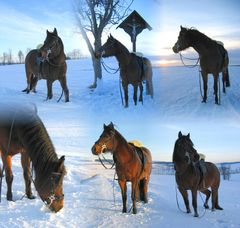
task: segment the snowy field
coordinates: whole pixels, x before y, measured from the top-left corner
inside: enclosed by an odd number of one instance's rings
[[[219,201],[224,210],[213,212],[207,210],[205,215],[200,195],[198,201],[200,218],[195,218],[178,210],[175,197],[176,193],[174,176],[152,175],[150,183],[149,196],[149,205],[138,204],[138,215],[120,213],[122,205],[118,184],[113,182],[113,171],[106,170],[95,161],[90,149],[101,133],[103,123],[108,124],[111,120],[127,140],[138,139],[151,150],[155,161],[171,161],[174,143],[180,130],[185,134],[189,132],[197,150],[206,154],[207,160],[214,162],[229,161],[240,161],[240,136],[240,86],[239,67],[229,67],[231,86],[226,95],[221,95],[221,106],[214,104],[212,75],[209,79],[208,103],[202,105],[199,89],[198,69],[190,69],[182,67],[155,67],[153,71],[155,95],[153,100],[144,94],[144,104],[133,105],[132,90],[130,86],[129,108],[125,109],[121,104],[119,88],[119,74],[113,75],[103,72],[103,79],[94,92],[87,87],[93,82],[93,73],[91,63],[88,59],[75,61],[69,61],[67,77],[70,94],[70,102],[64,104],[63,100],[57,103],[61,90],[59,83],[55,82],[53,88],[53,100],[45,101],[47,94],[46,81],[39,81],[37,88],[37,93],[26,94],[21,92],[26,86],[24,65],[0,66],[0,97],[2,101],[16,101],[20,103],[35,103],[55,146],[58,155],[66,155],[66,165],[68,173],[64,181],[65,206],[57,215],[48,211],[39,198],[32,201],[26,199],[20,200],[24,192],[24,186],[19,156],[15,156],[13,161],[14,171],[13,194],[16,202],[7,202],[5,196],[7,183],[3,182],[2,199],[0,206],[0,227],[144,227],[184,227],[188,225],[192,227],[240,227],[239,217],[240,201],[239,189],[240,185],[240,174],[232,175],[230,181],[222,181],[219,192]],[[112,66],[116,66],[116,61],[110,58],[106,63]],[[182,210],[184,208],[181,196],[177,194]]]

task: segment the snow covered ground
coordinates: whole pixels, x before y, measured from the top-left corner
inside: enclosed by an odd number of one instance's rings
[[[103,80],[95,91],[91,91],[88,87],[93,81],[93,75],[91,63],[88,58],[82,60],[68,62],[68,84],[70,92],[70,102],[66,104],[63,100],[57,103],[61,90],[59,83],[54,83],[53,92],[54,98],[50,101],[45,101],[47,93],[45,81],[39,81],[37,88],[37,94],[26,94],[21,92],[26,86],[24,65],[0,66],[0,98],[4,101],[16,101],[20,103],[25,103],[29,102],[37,104],[39,115],[42,119],[51,137],[59,155],[66,155],[67,175],[64,182],[65,204],[64,209],[55,215],[48,211],[39,198],[32,201],[25,199],[19,200],[24,193],[24,187],[19,159],[16,155],[13,162],[14,170],[13,195],[16,202],[7,202],[5,197],[6,189],[5,181],[3,182],[2,201],[0,205],[0,227],[125,227],[184,227],[188,225],[192,227],[240,227],[239,217],[240,201],[239,191],[240,183],[240,174],[232,175],[230,181],[222,181],[219,192],[220,204],[225,210],[215,212],[207,211],[202,218],[195,218],[191,215],[180,212],[177,207],[174,176],[152,175],[149,192],[150,203],[146,205],[138,204],[139,213],[135,215],[121,213],[122,203],[118,184],[113,182],[113,171],[107,171],[95,161],[95,157],[91,153],[90,149],[101,133],[103,123],[107,124],[111,121],[116,124],[117,128],[127,140],[137,139],[143,142],[152,152],[154,160],[160,160],[171,161],[173,146],[179,130],[185,133],[189,132],[197,150],[205,153],[208,160],[215,162],[224,161],[240,161],[240,143],[239,139],[240,119],[240,88],[239,67],[230,67],[231,88],[227,90],[227,94],[221,97],[222,104],[218,106],[214,104],[212,75],[209,79],[208,101],[206,104],[202,104],[199,90],[198,69],[190,69],[182,67],[162,67],[153,69],[155,95],[154,100],[144,95],[144,104],[134,105],[132,99],[132,88],[130,87],[129,109],[122,108],[119,90],[119,76],[104,72]],[[204,213],[200,196],[199,198],[199,215]],[[116,66],[116,61],[108,58],[107,65]],[[181,196],[177,194],[182,210],[184,208]],[[113,198],[113,188],[114,186],[115,204]]]

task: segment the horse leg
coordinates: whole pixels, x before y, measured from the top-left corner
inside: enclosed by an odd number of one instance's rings
[[[212,211],[216,210],[214,209],[222,210],[224,209],[220,207],[218,203],[218,190],[215,186],[215,188],[212,188]]]
[[[143,86],[141,81],[139,84],[140,91],[139,102],[142,102],[143,105]]]
[[[52,91],[52,83],[54,83],[50,80],[47,80],[47,88],[48,90],[47,95],[47,99],[52,99],[53,96]]]
[[[218,210],[223,210],[223,208],[219,206],[218,199],[218,190],[216,190],[216,197],[215,208]]]
[[[149,179],[150,181],[149,176],[148,178],[144,178],[143,183],[143,196],[144,198],[143,199],[144,203],[148,203],[148,189]]]
[[[132,182],[132,191],[131,195],[133,206],[133,214],[137,214],[137,210],[136,206],[137,196],[136,198],[137,194],[138,182],[135,178]]]
[[[37,77],[33,75],[32,74],[32,79],[30,85],[30,90],[32,90],[35,94],[36,92],[36,86],[38,81],[38,77]]]
[[[133,96],[134,104],[137,105],[137,93],[138,85],[134,85],[134,95]]]
[[[197,211],[197,190],[195,189],[193,189],[191,190],[192,194],[192,205],[194,209],[194,217],[198,217],[199,215]]]
[[[187,213],[191,213],[191,211],[189,207],[188,193],[185,189],[181,188],[179,188],[180,193],[181,193],[184,200],[185,205],[186,207]]]
[[[69,92],[66,81],[66,77],[64,76],[63,78],[59,79],[61,86],[64,92],[65,100],[65,102],[69,102]]]
[[[124,90],[125,104],[125,108],[129,107],[128,106],[128,85],[126,83],[122,82],[122,85]]]
[[[214,76],[214,88],[215,100],[215,104],[219,104],[218,99],[218,73],[216,73],[212,76]]]
[[[202,102],[205,103],[206,103],[207,97],[207,93],[208,85],[207,87],[208,80],[207,73],[203,72],[200,74],[202,74],[203,84],[204,89],[204,93]]]
[[[207,189],[203,189],[205,190],[201,190],[202,193],[206,195],[206,199],[204,205],[204,206],[207,210],[208,208],[209,210],[208,201],[211,195],[211,191]]]
[[[12,157],[9,155],[5,156],[2,157],[3,161],[4,165],[5,163],[5,171],[7,187],[7,200],[12,201],[12,184],[13,180],[12,165]]]
[[[26,92],[28,94],[30,92],[31,88],[30,89],[31,85],[31,80],[33,76],[34,75],[30,72],[26,72],[27,84],[27,85],[26,89],[22,90],[22,92]]]
[[[21,156],[21,162],[23,170],[23,174],[25,182],[25,192],[27,196],[27,198],[31,199],[35,199],[35,198],[32,193],[31,188],[31,183],[30,174],[31,176],[30,169],[30,158],[24,153],[22,153]]]
[[[122,198],[123,206],[122,213],[126,213],[127,212],[127,208],[126,204],[127,200],[127,189],[126,180],[118,180],[119,185],[121,189]]]

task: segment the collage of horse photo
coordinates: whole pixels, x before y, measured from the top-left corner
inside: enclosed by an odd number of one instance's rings
[[[163,0],[78,0],[64,1],[58,0],[38,2],[11,0],[0,4],[0,19],[3,23],[0,27],[0,167],[0,227],[183,227],[187,224],[192,227],[240,227],[239,218],[240,198],[238,191],[240,184],[240,77],[240,43],[239,14],[240,4],[237,0],[223,1],[216,0],[196,2],[188,0],[168,2]]]

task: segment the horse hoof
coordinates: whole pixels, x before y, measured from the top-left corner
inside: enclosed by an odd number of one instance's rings
[[[133,208],[133,214],[137,214],[137,209],[135,208]]]
[[[7,200],[9,201],[13,201],[12,196],[7,196]]]
[[[125,207],[122,211],[122,213],[127,213],[127,211]]]
[[[203,98],[202,103],[206,103],[206,100],[204,99]]]
[[[224,209],[219,206],[214,207],[218,210],[222,210]]]
[[[209,206],[206,204],[204,204],[204,208],[207,209],[209,209]]]
[[[200,214],[196,213],[195,212],[194,217],[199,217],[199,215]]]
[[[27,198],[31,200],[35,199],[37,198],[33,195],[27,195]]]
[[[191,210],[189,209],[187,209],[187,213],[191,213]]]

